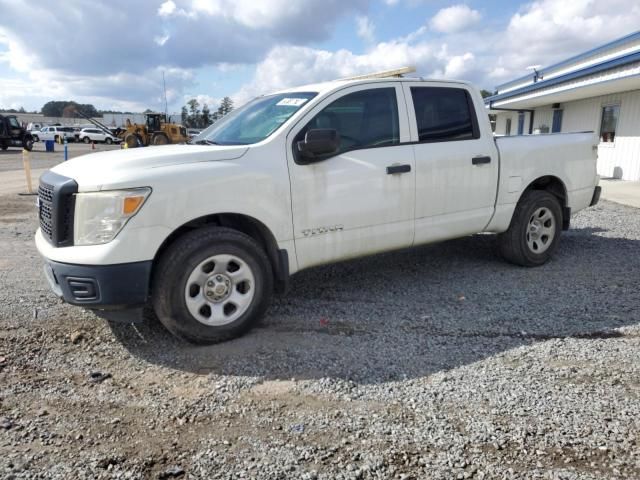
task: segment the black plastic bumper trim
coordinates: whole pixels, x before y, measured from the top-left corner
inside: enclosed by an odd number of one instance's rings
[[[290,275],[289,258],[287,250],[283,249],[279,249],[277,257],[277,263],[275,266],[275,281],[276,279],[275,289],[276,293],[283,294],[287,293],[290,287]]]
[[[601,186],[596,186],[594,190],[593,196],[591,201],[590,206],[595,206],[599,201],[601,194]]]
[[[113,265],[99,265],[95,266],[60,263],[47,260],[45,267],[46,276],[52,290],[66,302],[75,305],[85,306],[91,308],[117,309],[137,307],[145,304],[148,298],[152,261],[148,261]]]
[[[571,218],[571,208],[569,207],[563,207],[563,230],[565,231],[569,230],[570,226]]]

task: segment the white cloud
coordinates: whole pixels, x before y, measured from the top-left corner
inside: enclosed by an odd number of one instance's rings
[[[439,10],[431,20],[430,25],[435,30],[444,33],[453,33],[458,32],[479,22],[481,18],[481,14],[476,10],[474,10],[465,5],[456,5]]]
[[[367,16],[356,16],[357,35],[363,40],[370,43],[374,42],[375,32],[375,26]]]
[[[105,108],[158,109],[162,104],[162,69],[167,72],[168,97],[179,109],[187,91],[201,98],[230,92],[208,92],[196,84],[198,69],[213,66],[237,79],[255,65],[255,75],[237,89],[237,101],[280,88],[414,64],[420,75],[432,77],[456,77],[472,81],[491,90],[496,84],[527,73],[526,66],[533,64],[549,65],[638,29],[640,22],[640,3],[636,0],[576,0],[569,2],[538,0],[525,4],[503,24],[481,22],[481,13],[461,3],[442,9],[413,32],[397,31],[397,38],[376,43],[375,37],[380,37],[369,17],[371,0],[310,0],[303,2],[284,0],[157,0],[149,16],[147,3],[124,0],[66,0],[58,4],[54,16],[45,2],[32,2],[27,16],[20,1],[0,0],[0,106],[23,105],[32,110],[43,100],[68,98]],[[344,18],[354,23],[367,44],[365,53],[309,47],[331,38],[335,24]],[[384,0],[388,5],[405,4],[419,14],[418,5],[426,5],[432,0]],[[118,46],[136,46],[125,50],[105,46],[105,39],[117,39]]]
[[[175,12],[176,8],[176,4],[171,0],[167,0],[166,2],[162,3],[158,10],[158,15],[163,16],[169,16],[171,15]]]
[[[330,51],[305,47],[279,46],[270,51],[265,60],[258,64],[253,80],[241,88],[233,97],[237,104],[242,104],[254,96],[294,86],[356,75],[414,65],[420,73],[430,77],[461,76],[471,71],[474,66],[474,55],[468,51],[457,54],[449,54],[446,45],[427,43],[429,42],[411,43],[397,40],[377,44],[364,54],[359,55],[347,50]]]
[[[170,35],[166,34],[162,36],[155,36],[154,38],[154,42],[160,46],[162,46],[170,39]]]
[[[501,49],[496,49],[488,77],[502,81],[526,74],[528,65],[540,64],[546,66],[600,45],[623,35],[637,30],[640,23],[640,3],[632,0],[608,0],[604,2],[596,0],[574,0],[570,2],[559,2],[555,0],[534,1],[512,17],[502,36]]]
[[[221,99],[216,97],[211,96],[206,94],[198,94],[194,95],[183,95],[183,104],[185,104],[190,100],[195,98],[198,102],[201,110],[204,105],[207,105],[211,111],[216,110],[219,105]]]
[[[33,106],[35,95],[28,95],[26,85],[37,85],[43,96],[58,98],[62,96],[80,101],[89,98],[108,108],[119,102],[128,102],[146,108],[157,102],[159,94],[157,69],[172,69],[188,72],[193,78],[193,72],[202,67],[223,64],[229,71],[234,65],[253,64],[261,60],[270,49],[283,42],[303,45],[324,40],[328,37],[334,24],[344,15],[365,12],[369,0],[309,0],[303,3],[286,0],[175,0],[157,1],[156,14],[148,15],[148,3],[125,0],[98,1],[66,0],[56,5],[56,15],[52,15],[48,3],[36,2],[30,5],[29,15],[25,15],[23,3],[9,0],[0,0],[0,77],[5,69],[23,74],[25,93],[21,96],[13,86],[10,98],[7,89],[2,90],[2,106],[21,97]],[[167,79],[167,85],[176,99],[180,99],[185,89],[193,83],[193,79]]]
[[[471,52],[463,53],[465,54],[453,56],[448,59],[444,74],[446,78],[456,79],[463,78],[467,72],[468,72],[473,68],[473,64],[475,57]]]

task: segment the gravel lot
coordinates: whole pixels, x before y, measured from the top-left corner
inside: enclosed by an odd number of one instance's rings
[[[31,160],[31,167],[35,170],[45,168],[50,168],[64,160],[64,145],[54,144],[55,152],[45,153],[45,142],[36,142],[30,156]],[[10,148],[5,151],[0,151],[0,173],[22,169],[22,150],[17,148]],[[92,146],[82,143],[72,142],[68,144],[68,155],[70,159],[79,156],[94,152]],[[94,146],[96,151],[102,151],[120,149],[120,145],[108,145],[99,143]],[[34,176],[34,182],[37,177]]]
[[[606,202],[575,217],[572,230],[565,234],[554,262],[534,270],[507,265],[496,255],[492,236],[482,235],[302,272],[295,277],[290,295],[276,298],[264,323],[244,338],[216,346],[196,347],[176,341],[151,319],[140,325],[111,325],[78,308],[62,304],[48,291],[32,239],[36,224],[33,197],[0,195],[0,478],[76,478],[455,479],[459,478],[594,479],[640,478],[640,210]]]

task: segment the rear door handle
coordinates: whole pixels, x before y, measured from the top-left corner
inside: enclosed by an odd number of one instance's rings
[[[407,173],[411,171],[411,165],[407,164],[393,164],[395,165],[387,166],[387,169],[386,167],[387,174],[396,174]]]
[[[491,157],[487,156],[479,156],[477,157],[473,157],[472,160],[472,164],[474,165],[487,164],[491,162]]]

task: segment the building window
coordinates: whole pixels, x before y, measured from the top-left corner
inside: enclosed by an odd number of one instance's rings
[[[523,112],[519,112],[518,115],[518,135],[523,135],[524,131],[525,113]]]
[[[510,136],[511,134],[511,118],[507,118],[506,121],[505,134],[506,136]]]
[[[620,105],[609,105],[602,108],[600,135],[601,142],[608,143],[614,142],[619,115]]]
[[[557,109],[553,111],[552,131],[550,132],[554,133],[558,133],[561,132],[562,126],[563,110],[559,109]]]

